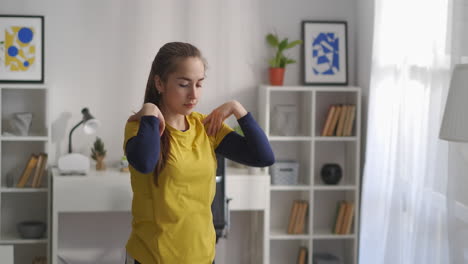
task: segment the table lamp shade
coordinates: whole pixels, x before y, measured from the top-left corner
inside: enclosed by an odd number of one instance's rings
[[[84,127],[83,128],[85,133],[88,134],[94,134],[99,126],[100,124],[98,120],[93,118],[89,120],[84,123]]]
[[[442,122],[439,137],[448,141],[464,142],[468,142],[468,64],[457,64],[454,69],[451,80],[449,90]]]

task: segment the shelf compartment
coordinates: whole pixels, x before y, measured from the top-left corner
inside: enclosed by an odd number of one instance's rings
[[[356,258],[355,250],[356,242],[355,240],[346,239],[340,240],[318,239],[314,239],[312,243],[313,245],[313,250],[312,259],[317,254],[330,254],[340,259],[340,263],[346,263],[353,264],[357,263]],[[311,262],[314,263],[316,262]]]
[[[276,162],[283,161],[297,161],[299,165],[298,170],[298,185],[310,185],[311,171],[311,142],[270,142],[275,155]],[[271,174],[271,167],[270,169],[270,176]],[[298,186],[296,185],[289,185],[292,186]],[[277,186],[272,184],[271,186]]]
[[[300,248],[303,247],[307,248],[308,255],[310,256],[310,240],[306,239],[302,240],[276,240],[270,241],[270,264],[298,263],[297,262]],[[310,262],[305,262],[308,263]]]
[[[312,119],[311,113],[312,97],[312,91],[287,91],[281,90],[277,91],[273,90],[269,90],[269,95],[270,99],[269,106],[269,131],[266,133],[271,137],[282,136],[289,137],[311,137],[312,135],[311,131],[312,125],[311,121]],[[289,114],[280,114],[282,113],[291,113]]]
[[[1,193],[1,205],[2,219],[0,229],[0,239],[15,240],[19,245],[21,242],[16,240],[20,238],[17,229],[17,223],[24,221],[41,221],[47,223],[47,210],[48,212],[47,203],[47,193],[42,192],[40,193]],[[26,244],[27,240],[22,241]],[[47,236],[47,230],[44,236]]]
[[[314,135],[318,137],[321,136],[323,128],[325,125],[329,109],[331,105],[345,104],[349,105],[352,104],[358,106],[359,104],[359,93],[355,91],[349,91],[344,90],[340,91],[329,91],[331,92],[323,91],[316,91],[316,100],[315,117],[316,123],[315,128]],[[356,107],[355,117],[353,123],[353,127],[351,135],[356,135],[356,127],[359,110]]]
[[[15,245],[14,248],[14,264],[16,264],[33,263],[33,259],[36,257],[46,257],[47,255],[47,244],[45,243],[41,243],[39,244],[23,244]]]
[[[324,141],[324,142],[315,142],[314,179],[314,186],[343,186],[356,185],[356,179],[359,172],[358,169],[357,147],[358,148],[357,142],[338,142]],[[338,163],[342,170],[342,177],[340,181],[337,185],[328,185],[324,183],[321,177],[321,170],[324,165],[330,163]]]
[[[47,113],[46,109],[47,105],[47,89],[21,89],[11,88],[13,89],[3,88],[1,96],[2,124],[2,136],[6,136],[5,132],[11,132],[9,121],[12,117],[14,113],[28,112],[32,113],[32,119],[31,126],[29,130],[29,135],[47,137],[48,133],[47,125]]]
[[[314,212],[317,212],[317,208],[320,208],[320,213],[315,213],[313,216],[313,236],[319,235],[317,237],[324,236],[327,238],[332,238],[345,237],[354,234],[354,228],[355,224],[356,212],[357,209],[355,206],[352,220],[350,234],[342,235],[335,235],[334,231],[338,210],[339,202],[344,200],[351,202],[356,206],[356,191],[348,190],[344,191],[340,190],[333,190],[331,191],[326,191],[314,192],[314,206],[317,206]]]
[[[36,141],[32,142],[28,142],[24,141],[18,142],[5,141],[1,143],[2,145],[2,149],[1,166],[2,168],[1,173],[2,179],[1,183],[2,189],[5,187],[13,187],[17,184],[26,165],[29,160],[31,154],[38,154],[45,151],[47,142]],[[41,187],[43,188],[47,188],[48,176],[47,170],[44,176]],[[30,186],[34,172],[34,169],[28,181],[27,186]],[[8,186],[7,183],[9,180],[14,186]],[[25,189],[29,187],[25,187]]]
[[[270,208],[271,213],[270,216],[270,235],[276,239],[280,238],[280,237],[293,239],[299,236],[307,236],[309,233],[309,218],[311,205],[310,204],[310,191],[290,191],[286,192],[272,192],[270,197],[271,201]],[[308,202],[307,210],[304,221],[304,230],[303,234],[287,234],[289,224],[289,220],[294,202],[294,200],[304,200]],[[279,237],[274,236],[279,235]]]

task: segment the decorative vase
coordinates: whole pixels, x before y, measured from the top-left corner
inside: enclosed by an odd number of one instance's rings
[[[334,163],[330,163],[328,164],[324,164],[324,165],[321,169],[321,177],[323,181],[325,184],[334,185],[338,184],[342,177],[342,170],[339,164]]]
[[[106,166],[104,160],[105,156],[97,156],[96,159],[96,170],[106,170]]]
[[[269,76],[270,84],[273,85],[279,86],[283,85],[284,76],[285,72],[285,68],[269,68]]]

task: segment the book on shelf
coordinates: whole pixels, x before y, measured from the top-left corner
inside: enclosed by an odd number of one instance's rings
[[[353,220],[354,212],[354,203],[348,201],[346,209],[345,216],[342,228],[342,234],[350,234]]]
[[[296,227],[296,234],[304,234],[305,230],[306,219],[308,204],[306,201],[301,201],[300,204],[300,208],[299,221]]]
[[[345,211],[345,201],[340,201],[337,206],[337,210],[333,232],[335,234],[339,234],[343,220]]]
[[[308,202],[307,201],[299,200],[295,200],[291,208],[287,233],[290,234],[302,234],[305,232],[306,218],[307,214]]]
[[[29,159],[20,177],[16,186],[16,187],[21,188],[25,187],[28,182],[33,171],[37,164],[38,160],[38,156],[34,154],[31,154]]]
[[[334,104],[330,105],[321,135],[322,136],[351,136],[353,126],[356,112],[356,105],[352,104]]]
[[[48,157],[46,153],[40,153],[34,176],[33,179],[32,187],[36,188],[40,188],[42,184],[44,174],[46,173],[47,165],[47,161]]]
[[[326,136],[333,136],[335,132],[339,117],[342,111],[342,106],[340,105],[335,105],[336,109],[336,111],[335,111],[332,119],[328,130]]]
[[[48,157],[46,153],[35,154],[33,153],[26,164],[16,186],[18,188],[30,187],[37,188],[41,187],[43,178],[47,167],[47,159]]]
[[[41,154],[37,155],[38,159],[32,175],[32,180],[31,187],[35,187],[37,183],[40,173],[42,164],[43,156],[44,155]]]
[[[337,212],[335,220],[335,224],[333,229],[333,233],[336,234],[348,234],[351,232],[351,228],[354,214],[354,207],[355,207],[353,202],[345,201],[340,201],[337,206]]]
[[[336,130],[336,136],[343,136],[344,128],[345,121],[349,107],[348,105],[343,105],[342,108],[338,121],[338,122]]]
[[[299,250],[297,261],[298,264],[306,264],[307,262],[308,253],[308,249],[305,247],[300,247]]]
[[[293,234],[294,232],[295,224],[298,212],[299,206],[299,204],[294,201],[293,204],[292,208],[291,206],[291,211],[289,219],[288,229],[287,233],[289,234]]]
[[[354,122],[356,114],[356,105],[352,105],[348,108],[350,108],[347,114],[347,117],[345,122],[344,131],[344,136],[351,136]]]
[[[331,122],[331,121],[333,118],[334,113],[336,109],[337,108],[333,105],[330,105],[329,108],[327,116],[322,130],[321,136],[326,136],[330,126]]]

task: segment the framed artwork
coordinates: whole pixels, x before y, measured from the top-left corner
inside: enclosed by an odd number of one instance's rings
[[[39,16],[0,15],[0,82],[5,83],[44,83],[44,16]]]
[[[348,85],[347,52],[347,22],[343,21],[303,21],[302,25],[303,51],[304,85]]]

